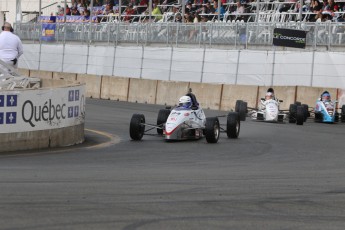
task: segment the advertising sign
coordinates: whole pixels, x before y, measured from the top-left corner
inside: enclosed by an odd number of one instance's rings
[[[299,48],[305,48],[306,44],[306,31],[289,29],[276,28],[274,29],[273,40],[273,45],[277,46],[281,46]]]
[[[43,23],[42,25],[42,29],[41,40],[46,41],[54,41],[55,39],[55,34],[56,24],[54,23]]]
[[[51,129],[73,126],[84,123],[85,117],[85,85],[61,88],[13,91],[0,91],[0,133],[10,133],[32,131]]]

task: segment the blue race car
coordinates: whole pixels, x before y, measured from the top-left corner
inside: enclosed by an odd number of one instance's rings
[[[337,112],[337,101],[333,101],[330,99],[330,95],[327,90],[321,94],[321,98],[318,99],[314,110],[315,116],[315,122],[328,123],[333,123],[337,122],[341,119],[341,122],[345,122],[345,105],[343,105],[341,109],[341,113]]]

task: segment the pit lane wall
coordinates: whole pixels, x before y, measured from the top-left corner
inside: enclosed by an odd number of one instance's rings
[[[67,82],[71,83],[76,81],[86,83],[86,96],[92,98],[122,101],[126,101],[136,103],[143,103],[165,105],[172,106],[176,105],[178,98],[186,93],[189,88],[193,88],[192,89],[202,107],[212,109],[226,111],[233,110],[237,99],[247,101],[249,107],[257,107],[260,100],[264,96],[269,86],[221,84],[201,83],[181,81],[168,81],[130,78],[69,73],[58,73],[46,71],[27,70],[21,69],[22,74],[32,77],[37,77],[41,76],[43,84],[57,84]],[[275,93],[278,99],[283,100],[280,109],[289,109],[289,105],[298,101],[313,107],[323,91],[327,90],[331,93],[333,101],[338,99],[340,108],[345,102],[345,89],[335,88],[299,86],[274,86]]]
[[[77,84],[68,86],[60,80],[54,83],[55,87],[50,88],[15,90],[4,90],[0,91],[0,152],[20,150],[39,149],[50,147],[56,147],[67,146],[82,143],[84,139],[85,103],[85,84]]]

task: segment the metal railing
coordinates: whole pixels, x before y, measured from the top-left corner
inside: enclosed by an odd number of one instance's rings
[[[55,38],[53,42],[57,43],[76,42],[91,44],[100,42],[115,46],[122,43],[129,43],[137,45],[158,44],[169,46],[180,46],[189,45],[206,46],[210,47],[218,45],[236,48],[246,49],[258,46],[272,46],[274,28],[285,28],[302,30],[307,31],[307,41],[306,39],[307,50],[318,50],[322,49],[330,50],[334,49],[345,48],[345,23],[333,22],[314,23],[298,22],[269,23],[259,22],[260,23],[252,22],[247,23],[241,22],[227,22],[197,23],[193,24],[183,23],[174,23],[168,22],[166,23],[57,23],[55,30]],[[23,40],[38,43],[45,43],[41,38],[42,23],[23,23],[15,25],[15,33]]]

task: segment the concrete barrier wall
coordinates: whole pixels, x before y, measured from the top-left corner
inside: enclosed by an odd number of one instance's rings
[[[95,98],[99,99],[101,94],[101,85],[102,77],[98,75],[97,75],[78,74],[77,75],[77,82],[84,83],[86,83],[86,96],[88,97]]]
[[[85,84],[71,84],[65,80],[60,80],[48,79],[42,78],[43,85],[49,85],[49,88],[29,89],[2,90],[1,95],[0,118],[1,122],[0,137],[0,152],[48,148],[49,147],[57,147],[68,146],[84,142],[85,101]]]
[[[107,76],[102,76],[101,91],[101,99],[106,99],[122,101],[127,101],[128,99],[129,82],[129,78],[123,78]]]
[[[128,100],[129,102],[142,103],[155,104],[156,102],[156,98],[157,80],[136,79],[132,78],[129,81],[129,87]]]
[[[0,152],[16,151],[23,150],[42,149],[52,147],[59,147],[68,146],[81,143],[84,141],[84,123],[76,126],[50,130],[42,130],[29,132],[7,133],[0,133]]]
[[[223,85],[219,84],[195,83],[193,82],[194,83],[190,83],[190,87],[195,95],[202,108],[207,109],[211,109],[218,110],[220,109],[221,99],[222,86]]]
[[[326,90],[331,94],[332,100],[337,100],[337,89],[333,88],[328,88],[310,87],[298,86],[297,89],[296,97],[296,101],[300,101],[302,104],[306,104],[310,107],[314,107],[316,103],[316,101],[325,90]]]
[[[235,105],[237,100],[242,100],[247,102],[247,106],[250,107],[254,108],[257,106],[257,102],[258,86],[236,85],[224,85],[223,88],[222,95],[221,106],[220,110],[229,111],[229,110],[233,110],[235,109]]]
[[[189,86],[189,82],[178,82],[172,81],[174,82],[164,81],[158,81],[157,89],[156,104],[166,105],[170,106],[174,106],[178,104],[178,100],[181,96],[185,95],[188,90]]]
[[[202,107],[206,109],[208,108],[218,110],[228,111],[234,108],[236,100],[243,100],[247,102],[249,107],[257,107],[259,101],[265,94],[269,86],[236,85],[226,84],[215,84],[188,82],[166,81],[119,77],[111,76],[101,76],[97,75],[56,73],[45,71],[40,71],[30,70],[29,75],[33,77],[39,77],[43,79],[43,86],[58,86],[65,85],[58,82],[62,80],[64,83],[76,81],[86,84],[87,97],[96,98],[142,103],[157,104],[173,106],[177,104],[179,97],[185,94],[190,87],[192,89]],[[300,86],[276,86],[274,87],[276,97],[284,102],[281,105],[281,109],[285,110],[289,109],[289,105],[299,100],[302,104],[307,104],[311,107],[314,107],[316,101],[323,91],[327,90],[332,94],[332,100],[339,100],[339,109],[345,102],[345,89],[327,88]],[[24,74],[29,71],[21,68],[20,72]]]

